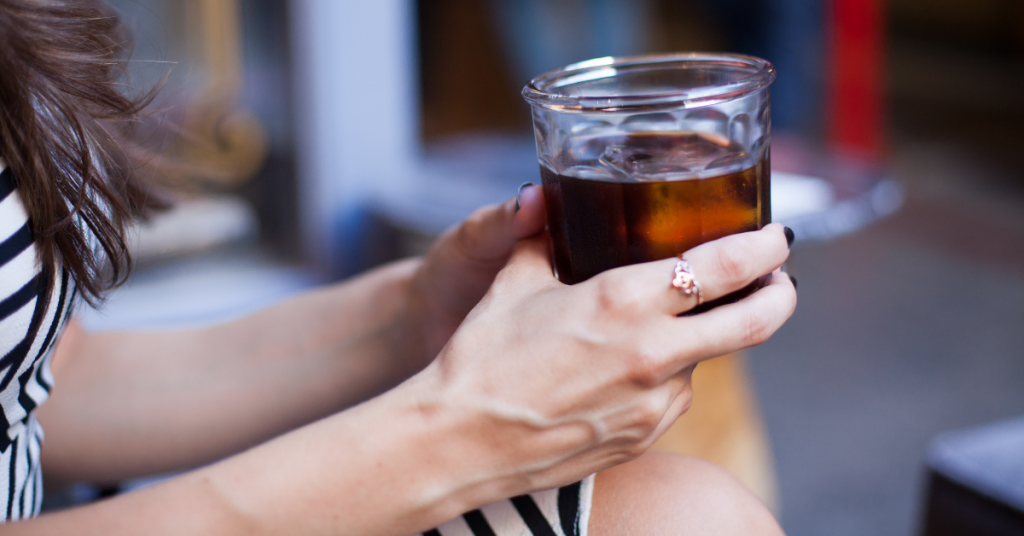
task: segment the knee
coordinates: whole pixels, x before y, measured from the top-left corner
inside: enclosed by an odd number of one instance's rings
[[[735,535],[781,535],[782,531],[766,507],[745,487],[721,468],[698,459],[664,453],[648,453],[636,460],[598,473],[595,482],[593,504],[588,531],[591,536],[606,536],[627,534],[648,536],[698,534]]]

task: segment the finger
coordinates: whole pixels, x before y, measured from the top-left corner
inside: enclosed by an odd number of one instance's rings
[[[644,342],[646,364],[645,371],[650,375],[649,382],[662,381],[701,361],[734,352],[764,342],[791,316],[796,304],[796,293],[788,276],[780,272],[775,275],[764,288],[735,303],[723,305],[701,314],[688,317],[665,316],[653,319],[639,336]]]
[[[522,186],[517,196],[499,205],[489,205],[476,210],[461,224],[445,233],[438,241],[435,248],[443,251],[447,258],[458,260],[470,265],[479,265],[490,267],[503,265],[509,257],[516,240],[536,234],[543,229],[546,220],[542,188],[528,183]]]
[[[511,233],[514,238],[519,239],[532,236],[542,231],[546,223],[546,211],[542,186],[527,183],[520,187],[516,200],[518,208],[515,213],[512,224]]]
[[[679,354],[685,353],[691,356],[688,361],[712,358],[763,343],[782,326],[795,310],[797,299],[796,291],[789,276],[777,271],[765,287],[738,302],[721,306],[698,315],[668,320],[677,324],[677,331],[688,334],[677,343]]]
[[[446,232],[438,241],[434,248],[444,252],[445,258],[456,260],[469,265],[482,265],[487,266],[503,264],[511,253],[516,239],[512,232],[512,227],[515,216],[515,200],[511,199],[500,205],[490,205],[476,210],[460,224]]]
[[[690,368],[671,376],[656,385],[646,385],[646,381],[636,385],[638,389],[625,395],[616,410],[609,412],[603,417],[604,427],[619,439],[623,439],[634,447],[645,451],[685,409],[690,398]]]
[[[736,234],[698,246],[684,253],[683,257],[689,261],[703,286],[704,300],[710,301],[746,287],[756,279],[777,269],[785,262],[789,255],[789,245],[782,224],[768,224],[760,231]]]
[[[652,444],[660,438],[674,422],[690,408],[693,396],[692,385],[692,375],[695,365],[690,365],[677,373],[668,381],[677,384],[673,386],[674,396],[672,401],[658,425],[652,434],[651,441]]]
[[[692,274],[700,286],[702,302],[708,302],[743,288],[759,277],[776,269],[787,259],[789,251],[782,224],[771,224],[762,230],[732,235],[700,245],[684,253],[684,258],[691,264]],[[673,315],[689,310],[697,305],[697,293],[687,295],[671,285],[678,259],[673,258],[614,269],[592,278],[596,284],[614,288],[621,288],[621,298],[631,304],[638,300],[661,312]],[[600,279],[612,279],[611,283],[604,281]]]

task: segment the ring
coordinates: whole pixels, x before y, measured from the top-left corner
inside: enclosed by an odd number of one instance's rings
[[[674,270],[674,276],[671,285],[683,294],[687,296],[696,295],[697,303],[698,307],[702,303],[703,299],[701,286],[695,277],[692,265],[680,255],[676,263]]]

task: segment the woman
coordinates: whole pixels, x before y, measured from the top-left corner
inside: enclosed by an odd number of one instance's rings
[[[425,257],[394,263],[352,280],[312,292],[224,326],[172,333],[87,334],[71,319],[76,301],[96,301],[126,274],[125,224],[156,204],[135,175],[141,167],[127,129],[147,99],[125,99],[117,90],[124,39],[114,17],[98,3],[0,0],[0,345],[0,401],[8,438],[0,443],[7,520],[0,534],[492,534],[679,534],[691,531],[721,534],[779,534],[778,527],[762,505],[722,471],[692,459],[642,454],[690,403],[689,375],[698,361],[762,342],[787,319],[796,303],[792,281],[777,270],[788,255],[788,241],[781,225],[708,243],[685,253],[709,300],[745,286],[760,274],[773,272],[772,283],[743,301],[690,317],[676,317],[695,305],[695,298],[672,289],[673,259],[622,268],[570,287],[555,281],[547,253],[542,192],[531,185],[503,205],[482,209],[440,239]],[[43,467],[49,485],[73,481],[110,482],[143,475],[204,466],[145,490],[38,518]]]

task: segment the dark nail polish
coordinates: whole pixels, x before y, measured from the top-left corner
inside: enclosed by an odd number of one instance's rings
[[[796,278],[789,274],[787,274],[791,281],[793,285],[795,290],[797,289],[797,282]]]
[[[517,193],[516,200],[516,204],[515,208],[516,212],[521,208],[520,197],[521,193],[523,189],[529,186],[535,185],[531,182],[525,182],[519,186]]]
[[[788,226],[784,228],[784,234],[786,238],[787,242],[787,246],[791,247],[795,239],[794,232]]]

